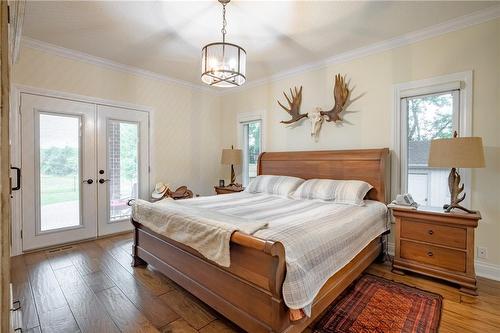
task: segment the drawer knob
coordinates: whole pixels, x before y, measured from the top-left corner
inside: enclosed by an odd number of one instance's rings
[[[435,232],[431,229],[432,230],[428,230],[428,234],[431,235],[435,234],[433,233]]]
[[[431,257],[433,256],[433,252],[429,251],[428,250],[427,254],[430,258]]]

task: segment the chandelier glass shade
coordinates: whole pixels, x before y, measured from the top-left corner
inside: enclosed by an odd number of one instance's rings
[[[206,84],[217,87],[232,87],[242,85],[246,80],[246,51],[241,47],[235,44],[225,42],[226,29],[225,6],[230,1],[224,0],[219,0],[223,6],[223,24],[222,33],[223,37],[222,42],[216,42],[205,45],[202,50],[202,71],[201,80]]]

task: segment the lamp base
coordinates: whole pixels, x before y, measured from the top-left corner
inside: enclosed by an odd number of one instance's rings
[[[236,181],[236,178],[233,164],[231,164],[231,178],[229,186],[234,185]]]
[[[460,205],[460,202],[464,201],[466,194],[464,193],[460,198],[459,195],[464,191],[464,184],[460,184],[461,178],[459,174],[456,169],[457,168],[452,168],[449,175],[448,179],[448,183],[450,194],[450,204],[446,204],[442,207],[448,214],[453,209],[459,209],[471,214],[475,214],[475,211],[470,210]]]
[[[452,209],[459,209],[471,214],[474,214],[478,212],[476,211],[470,210],[458,204],[445,204],[443,207],[444,211],[448,213],[451,212]]]

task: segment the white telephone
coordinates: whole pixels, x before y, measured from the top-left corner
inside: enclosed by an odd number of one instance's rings
[[[412,197],[409,193],[405,193],[407,194],[399,194],[397,195],[395,200],[391,202],[393,203],[392,204],[404,206],[407,206],[418,207],[418,203],[415,202]]]

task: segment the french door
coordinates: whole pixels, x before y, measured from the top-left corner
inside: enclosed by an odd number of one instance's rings
[[[129,230],[133,227],[130,222],[131,209],[127,204],[130,199],[139,197],[147,199],[149,190],[148,139],[148,116],[146,112],[124,110],[120,108],[105,106],[97,106],[97,141],[98,151],[97,155],[98,221],[98,235],[104,235]]]
[[[128,199],[147,196],[149,186],[148,175],[148,113],[140,111],[108,107],[90,103],[21,93],[21,158],[23,178],[22,185],[22,212],[23,250],[28,250],[97,237],[98,236],[132,229],[129,219],[130,209],[127,205]]]

